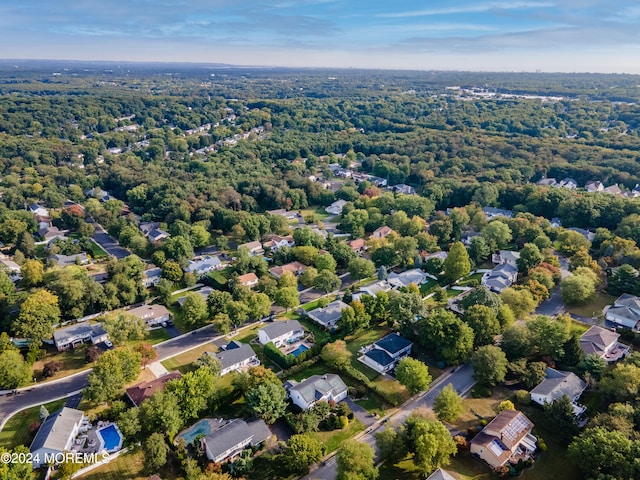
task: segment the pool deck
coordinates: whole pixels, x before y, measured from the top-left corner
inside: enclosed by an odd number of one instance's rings
[[[281,348],[282,353],[285,355],[291,354],[295,351],[301,346],[305,346],[307,349],[311,349],[314,345],[306,341],[300,341],[298,342],[293,343],[295,344],[287,345],[286,348]]]

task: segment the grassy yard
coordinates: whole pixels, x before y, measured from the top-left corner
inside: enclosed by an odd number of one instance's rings
[[[185,373],[189,371],[195,370],[192,364],[197,361],[205,351],[217,352],[218,348],[212,343],[208,343],[183,353],[175,357],[162,361],[161,363],[168,371],[178,370],[182,373]]]
[[[12,448],[18,445],[29,445],[35,435],[35,431],[32,433],[29,428],[32,423],[39,422],[39,417],[40,407],[36,406],[22,411],[10,418],[0,433],[0,446],[8,448]],[[45,408],[51,413],[63,407],[65,403],[64,399],[45,404]]]
[[[420,293],[424,296],[428,295],[432,290],[438,286],[438,282],[432,279],[429,279],[419,287],[420,289]]]
[[[602,314],[602,310],[606,305],[610,305],[614,303],[616,297],[607,294],[602,292],[596,292],[591,302],[585,305],[579,306],[567,306],[566,310],[571,313],[589,318]]]
[[[347,439],[352,437],[358,433],[364,430],[365,426],[358,420],[356,419],[351,422],[347,428],[343,430],[336,430],[325,432],[321,431],[316,433],[320,440],[326,447],[326,453],[331,452],[337,449],[342,442]]]
[[[483,274],[481,273],[475,273],[458,282],[457,286],[469,286],[471,287],[479,285],[481,281]]]
[[[126,453],[120,456],[111,462],[81,477],[84,480],[119,480],[123,479],[132,480],[145,480],[150,477],[144,470],[144,456],[141,447],[134,447]],[[162,474],[162,478],[166,480],[174,480],[181,477],[174,465],[176,459],[172,459],[173,461],[163,468]]]
[[[79,345],[78,347],[62,352],[58,352],[53,346],[47,348],[47,354],[40,360],[34,362],[34,376],[38,381],[55,379],[64,377],[90,368],[85,359],[87,345]],[[45,379],[42,374],[43,370],[45,364],[52,361],[60,362],[61,366],[60,370],[51,377]]]

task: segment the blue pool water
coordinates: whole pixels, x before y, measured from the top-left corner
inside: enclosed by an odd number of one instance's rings
[[[101,437],[103,441],[105,450],[108,452],[118,449],[122,446],[122,436],[116,426],[113,424],[99,430],[98,429],[98,433]]]
[[[291,352],[290,352],[294,357],[298,357],[302,352],[309,350],[309,348],[308,347],[304,345],[300,345],[297,349]]]
[[[194,441],[196,437],[202,435],[207,436],[211,431],[211,427],[209,422],[207,419],[203,419],[182,433],[178,436],[184,439],[186,445],[190,444]]]

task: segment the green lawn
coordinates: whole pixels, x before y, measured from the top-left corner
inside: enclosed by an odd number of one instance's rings
[[[579,306],[567,306],[566,310],[571,313],[585,317],[591,318],[602,314],[602,310],[606,305],[610,305],[614,303],[616,297],[607,294],[602,292],[596,292],[592,301],[585,305]]]
[[[46,356],[34,363],[34,376],[39,381],[61,378],[86,369],[90,368],[85,359],[86,353],[86,349],[89,345],[85,344],[59,353],[54,347],[48,347]],[[51,377],[45,379],[42,375],[43,369],[45,364],[52,361],[56,361],[60,362],[61,366],[60,370]]]
[[[429,279],[419,287],[420,289],[420,293],[424,296],[428,295],[432,290],[438,286],[438,282],[432,279]]]
[[[19,412],[8,420],[6,424],[0,433],[0,446],[8,448],[12,448],[18,445],[29,445],[36,433],[36,431],[31,432],[29,426],[35,422],[39,422],[39,417],[40,407],[36,406]],[[66,399],[59,400],[44,405],[50,414],[63,407]]]
[[[105,465],[81,477],[84,480],[120,480],[124,479],[131,480],[145,480],[150,477],[144,470],[144,456],[141,447],[133,447],[126,453]],[[174,480],[181,477],[173,464],[175,460],[163,468],[162,473],[162,478],[166,480]]]
[[[463,280],[457,283],[458,286],[475,286],[479,285],[483,275],[482,273],[476,273],[467,277]]]
[[[336,430],[325,432],[317,432],[316,434],[324,445],[325,445],[327,453],[336,450],[343,441],[351,437],[364,430],[365,426],[359,420],[354,419],[345,430]]]
[[[178,370],[182,373],[195,370],[193,363],[197,361],[205,351],[217,352],[218,348],[212,343],[208,343],[166,360],[162,361],[161,363],[168,371]]]

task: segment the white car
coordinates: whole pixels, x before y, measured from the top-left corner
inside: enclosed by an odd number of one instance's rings
[[[108,348],[113,348],[113,343],[109,340],[105,340],[104,343]]]

